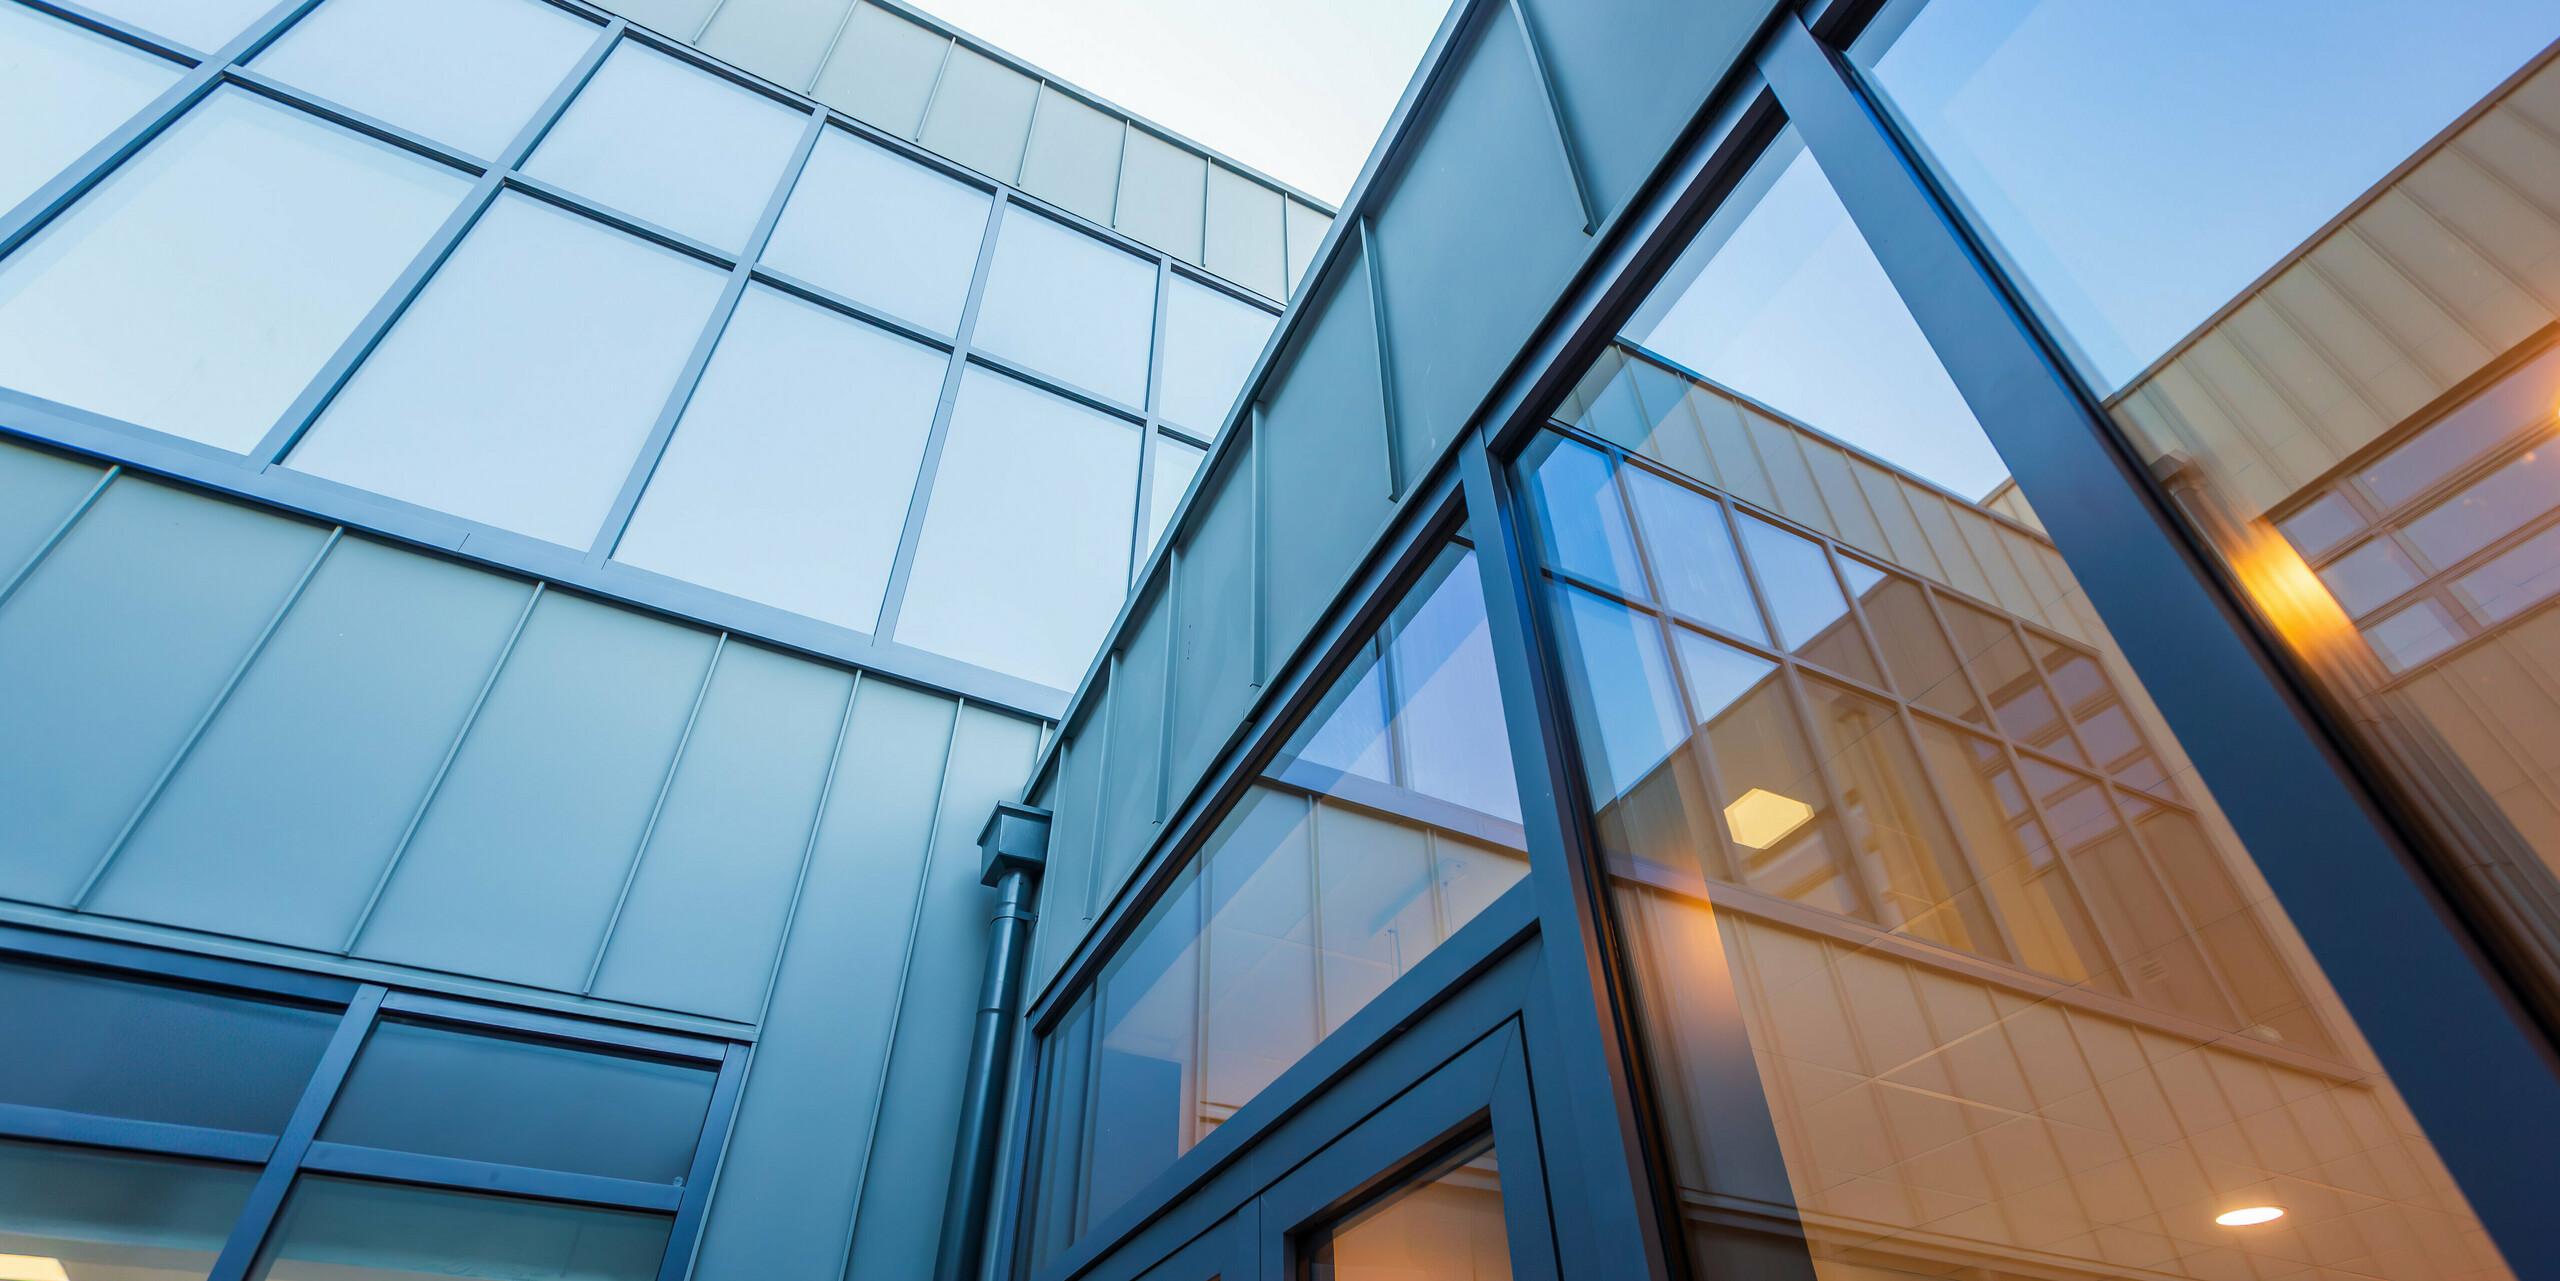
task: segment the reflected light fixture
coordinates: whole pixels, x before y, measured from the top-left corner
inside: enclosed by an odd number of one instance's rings
[[[2252,1226],[2271,1222],[2282,1217],[2286,1212],[2279,1206],[2256,1206],[2232,1210],[2216,1216],[2215,1222],[2223,1226],[2234,1227]]]
[[[1767,849],[1785,838],[1813,817],[1814,809],[1802,801],[1754,787],[1726,807],[1725,814],[1733,837],[1739,844],[1752,849]]]
[[[69,1281],[61,1262],[54,1257],[11,1254],[0,1254],[0,1281]]]

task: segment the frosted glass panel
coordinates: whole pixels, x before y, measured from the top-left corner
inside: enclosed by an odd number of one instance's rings
[[[449,0],[430,6],[411,0],[328,0],[257,58],[254,68],[283,82],[484,158],[496,158],[596,40],[600,27],[539,0]]]
[[[835,128],[822,134],[762,255],[764,264],[946,335],[957,329],[991,204],[988,194]]]
[[[1219,292],[1176,277],[1169,289],[1165,336],[1166,356],[1157,409],[1162,418],[1206,436],[1218,431],[1278,318]]]
[[[528,197],[509,195],[488,212],[287,461],[295,469],[581,549],[591,542],[723,286],[723,276],[703,264]]]
[[[528,161],[525,172],[664,227],[732,251],[743,249],[807,123],[806,116],[762,95],[628,40],[617,47]]]
[[[1205,458],[1204,450],[1159,434],[1155,464],[1149,496],[1149,523],[1148,548],[1150,552],[1161,538],[1180,500],[1188,489]]]
[[[250,23],[273,7],[271,0],[103,0],[88,6],[93,11],[207,53],[214,53],[243,31]]]
[[[1061,689],[1071,687],[1087,666],[1125,593],[1140,446],[1139,427],[1074,404],[975,367],[963,376],[895,640]]]
[[[172,84],[182,72],[176,64],[46,16],[29,8],[13,4],[0,7],[0,118],[12,122],[0,135],[0,210],[9,209],[34,192]]]
[[[469,186],[464,176],[237,89],[218,90],[0,268],[0,385],[235,451],[251,450],[457,205]]]
[[[1151,264],[1041,216],[1015,207],[1006,214],[978,317],[973,345],[1135,407],[1145,402],[1156,272]]]
[[[939,352],[782,293],[758,287],[744,295],[614,555],[620,561],[862,631],[872,630],[890,572],[948,358]]]

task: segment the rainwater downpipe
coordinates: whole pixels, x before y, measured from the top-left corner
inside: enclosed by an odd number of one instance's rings
[[[1050,822],[1050,811],[1010,802],[999,803],[981,833],[982,882],[998,891],[989,926],[985,967],[967,1068],[956,1144],[934,1273],[934,1281],[975,1281],[985,1246],[984,1229],[995,1176],[1001,1138],[1005,1064],[1010,1060],[1029,949],[1038,881],[1044,865]]]

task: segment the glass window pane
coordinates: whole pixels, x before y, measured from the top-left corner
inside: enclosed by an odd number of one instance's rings
[[[1544,437],[1533,448],[1529,486],[1536,505],[1538,531],[1546,563],[1621,594],[1644,600],[1650,595],[1615,483],[1613,463],[1602,452],[1555,437]]]
[[[763,95],[628,39],[617,46],[524,165],[526,173],[671,230],[733,252],[743,248],[808,123],[805,115]]]
[[[0,211],[16,206],[177,81],[183,71],[176,64],[20,5],[0,9],[0,117],[13,125],[0,133]]]
[[[1315,1277],[1343,1281],[1506,1281],[1512,1276],[1496,1152],[1488,1149],[1436,1177],[1400,1192],[1328,1229],[1311,1252]]]
[[[1132,407],[1146,402],[1156,286],[1154,265],[1018,206],[1007,209],[972,338],[975,346]]]
[[[757,286],[743,296],[616,549],[616,560],[863,631],[873,629],[893,561],[949,357],[824,308]]]
[[[764,264],[946,336],[957,329],[992,202],[987,194],[838,129],[823,132],[761,257]]]
[[[1170,281],[1167,302],[1164,370],[1155,408],[1163,419],[1205,436],[1218,432],[1278,319],[1273,314],[1177,276]]]
[[[507,194],[488,211],[286,461],[294,469],[581,549],[592,541],[722,289],[722,275],[701,263],[528,197]]]
[[[1699,492],[1637,469],[1626,472],[1629,494],[1644,529],[1653,562],[1657,566],[1665,605],[1689,617],[1764,644],[1768,639],[1721,507]]]
[[[1147,549],[1152,551],[1175,512],[1176,505],[1187,491],[1204,459],[1206,451],[1158,433],[1154,476],[1149,498],[1149,531]]]
[[[963,374],[895,636],[897,641],[1064,690],[1079,680],[1126,594],[1142,427],[1043,393],[1007,377],[972,367]]]
[[[1790,128],[1749,170],[1734,198],[1714,215],[1622,335],[1793,421],[1862,448],[1893,465],[1973,499],[1988,495],[2007,473],[1815,161]]]
[[[1232,810],[1221,819],[1198,855],[1115,955],[1083,1006],[1048,1041],[1046,1071],[1083,1087],[1060,1095],[1042,1124],[1051,1148],[1041,1179],[1037,1251],[1052,1253],[1110,1213],[1526,874],[1525,845],[1474,552],[1446,547]]]
[[[209,54],[216,52],[274,6],[266,0],[100,0],[88,9]]]
[[[498,158],[596,39],[601,28],[541,0],[452,0],[432,7],[407,0],[328,0],[258,56],[256,70],[329,100],[485,158]]]
[[[464,176],[238,89],[219,89],[0,266],[0,385],[233,451],[252,450],[459,203],[470,185]]]
[[[318,1135],[323,1141],[660,1183],[677,1182],[688,1175],[717,1074],[707,1067],[675,1064],[387,1018],[370,1033]]]
[[[261,1133],[281,1132],[339,1021],[338,1013],[169,986],[129,981],[92,972],[0,964],[0,1025],[25,1046],[42,1046],[42,1052],[0,1056],[0,1102],[176,1124]]]
[[[2070,338],[2101,392],[2125,384],[2560,36],[2560,12],[2535,0],[2481,0],[2453,14],[2436,5],[2389,0],[2348,10],[2316,5],[2253,6],[2243,13],[2203,0],[2126,7],[2090,0],[1904,0],[1856,50],[2000,251]],[[2181,86],[2182,110],[2158,109],[2166,85]]]
[[[148,1278],[152,1281],[181,1281],[208,1276],[258,1177],[259,1170],[100,1150],[0,1141],[0,1267],[24,1281]]]
[[[2343,1265],[2389,1281],[2508,1275],[2390,1082],[2361,1055],[2349,1018],[2051,543],[1946,491],[2052,512],[2071,499],[2012,488],[1970,417],[1926,412],[1946,381],[1854,226],[1784,138],[1728,198],[1622,339],[1704,341],[1688,372],[1617,350],[1595,365],[1557,415],[1626,493],[1657,464],[1724,500],[1784,652],[1708,637],[1641,603],[1613,603],[1619,635],[1668,638],[1696,730],[1659,742],[1660,762],[1633,778],[1615,757],[1632,724],[1662,736],[1662,684],[1591,635],[1564,549],[1609,543],[1609,504],[1540,502],[1541,519],[1583,523],[1548,536],[1555,662],[1567,689],[1659,1097],[1668,1160],[1697,1271],[1726,1266],[1732,1244],[1709,1206],[1728,1196],[1793,1202],[1825,1275],[2287,1275]],[[2548,440],[2548,404],[2477,435],[2470,455],[2389,503],[2342,456],[2316,459],[2286,493],[2280,439],[2323,450],[2301,421],[2216,457],[2235,429],[2221,407],[2315,403],[2228,378],[2281,366],[2270,309],[2125,410],[2129,426],[2174,434],[2191,468],[2160,467],[2184,510],[2294,516],[2329,494],[2342,501],[2301,526],[2329,565],[2461,495]],[[2476,716],[2478,686],[2422,692],[2410,679],[2465,652],[2429,649],[2457,620],[2392,613],[2451,599],[2424,581],[2375,611],[2381,651],[2422,653],[2396,687]],[[1671,548],[1638,498],[1645,566],[1657,586],[1707,551]],[[1850,488],[1805,468],[1830,430],[1884,459],[1848,458]],[[1898,420],[1872,439],[1814,397],[1852,395]],[[2055,120],[1997,121],[2049,139],[2041,164],[2080,165]],[[1524,498],[1539,497],[1555,447],[1532,446],[1514,467]],[[2465,567],[2517,546],[2540,528],[2538,515],[2479,547]],[[2292,547],[2260,523],[2243,549],[2265,564]],[[2034,65],[2032,75],[2068,86],[2091,54]],[[2061,5],[2031,1],[2001,9],[2018,34]],[[2289,590],[2316,596],[2320,565],[2294,559]],[[2257,1226],[2227,1227],[2216,1216],[2260,1206],[2284,1212]],[[1765,1162],[1733,1140],[1747,1130],[1775,1138]],[[2286,314],[2347,324],[2336,302]],[[2370,1247],[2382,1240],[2437,1242],[2408,1252]],[[1737,394],[1782,412],[1746,418]],[[2367,1179],[2382,1164],[2415,1177]]]
[[[306,1175],[298,1179],[250,1276],[257,1281],[392,1281],[424,1275],[512,1281],[523,1278],[557,1278],[561,1281],[649,1281],[659,1273],[673,1221],[655,1214]]]

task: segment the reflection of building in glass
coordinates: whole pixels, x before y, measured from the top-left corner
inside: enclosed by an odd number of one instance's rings
[[[2560,608],[2560,455],[2552,451],[2560,405],[2560,195],[2549,186],[2554,132],[2560,129],[2560,69],[2545,54],[2294,252],[2113,398],[2114,412],[2200,526],[2218,543],[2278,629],[2303,651],[2460,858],[2482,907],[2506,922],[2511,939],[2549,959],[2560,950],[2560,739]]]
[[[2391,1275],[2495,1273],[2466,1216],[2441,1205],[2450,1186],[2361,1050],[2209,798],[2174,781],[2187,767],[2050,545],[2019,519],[1957,499],[1639,351],[1613,351],[1558,412],[1577,436],[1552,435],[1525,456],[1602,834],[1641,983],[1679,1181],[1703,1232],[1733,1201],[1714,1168],[1732,1080],[1717,1039],[1748,1037],[1803,1219],[1826,1265],[1928,1273],[2210,1276],[2236,1245],[2211,1220],[2240,1202],[2278,1202],[2311,1237],[2259,1241],[2270,1263],[2340,1233],[2371,1257],[2419,1241],[2429,1262]]]

